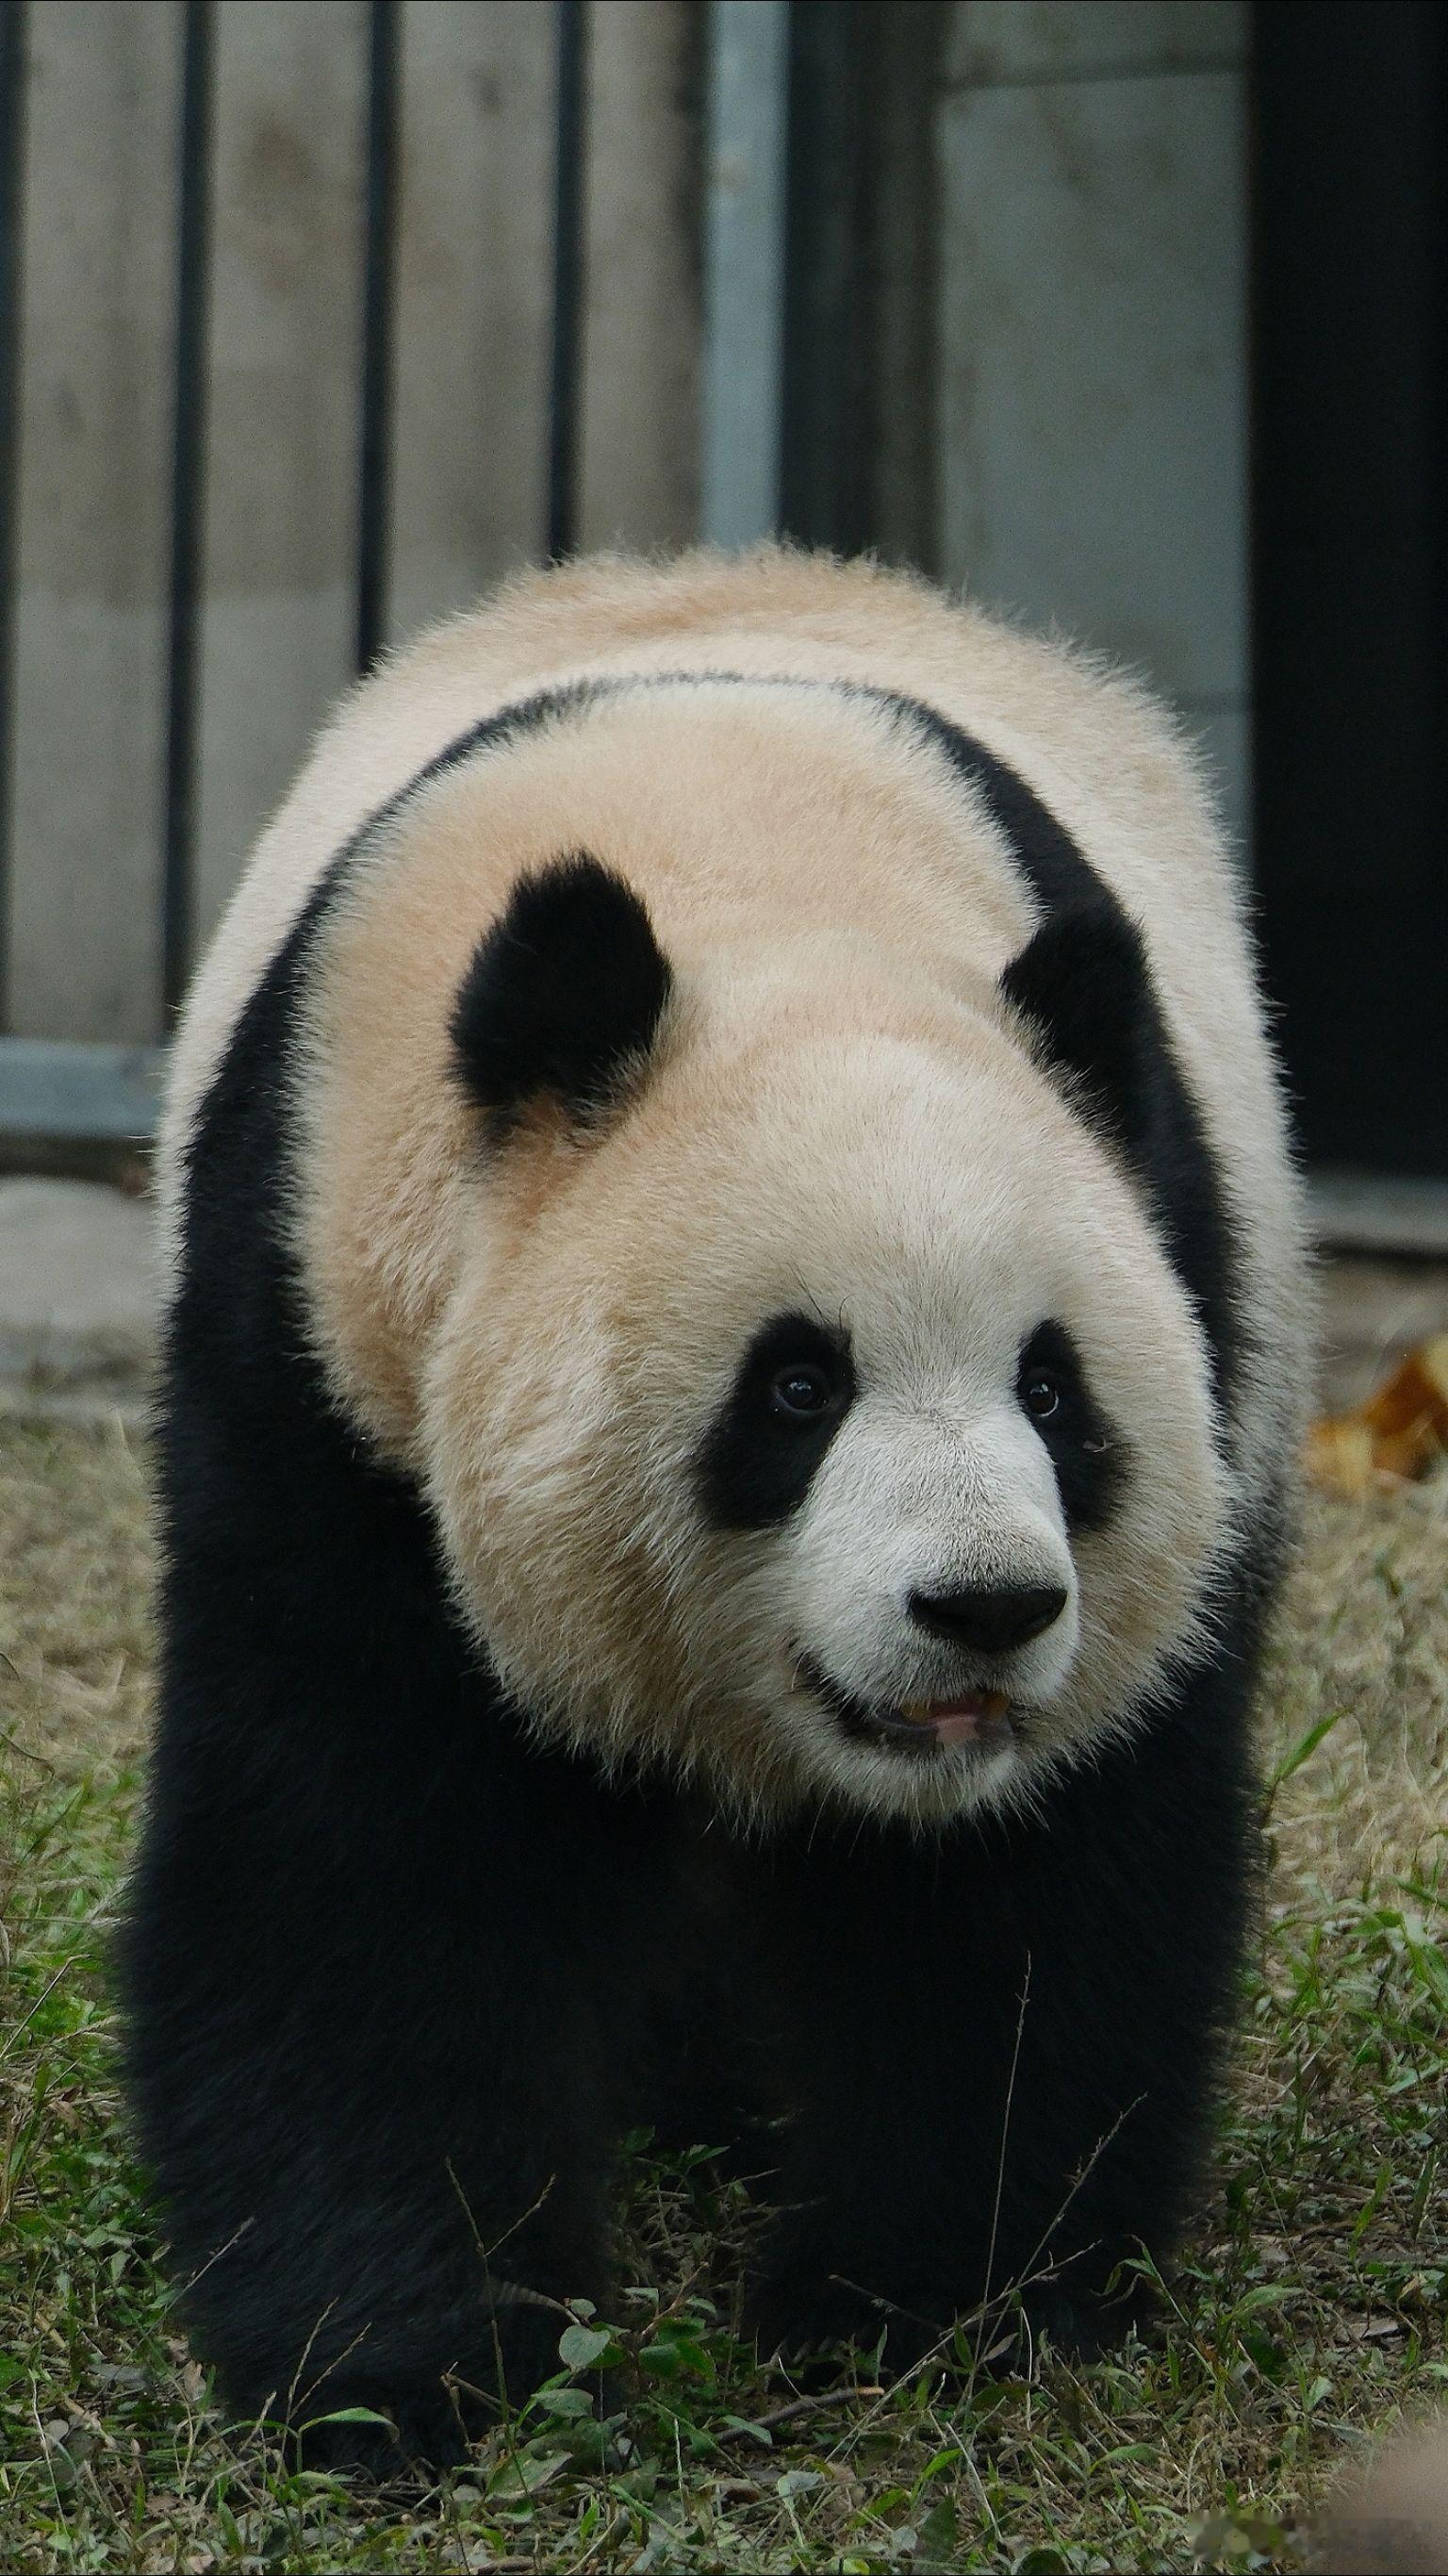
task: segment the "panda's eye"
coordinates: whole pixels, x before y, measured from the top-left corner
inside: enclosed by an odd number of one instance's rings
[[[1046,1421],[1058,1411],[1061,1401],[1061,1391],[1057,1382],[1050,1376],[1043,1373],[1034,1373],[1024,1381],[1021,1390],[1021,1400],[1026,1411],[1034,1420]]]
[[[1127,1438],[1104,1413],[1087,1380],[1077,1347],[1065,1325],[1048,1317],[1034,1331],[1018,1354],[1015,1383],[1016,1399],[1024,1416],[1035,1426],[1054,1472],[1069,1533],[1101,1528],[1109,1518],[1130,1471],[1131,1450]]]
[[[815,1363],[799,1362],[781,1369],[772,1378],[769,1389],[771,1403],[776,1412],[787,1420],[800,1422],[816,1419],[834,1403],[837,1390],[828,1371]]]
[[[858,1391],[851,1348],[843,1318],[837,1331],[828,1330],[816,1315],[786,1310],[761,1325],[738,1361],[730,1391],[716,1412],[701,1449],[699,1465],[704,1506],[711,1524],[721,1529],[760,1530],[783,1524],[801,1505]]]

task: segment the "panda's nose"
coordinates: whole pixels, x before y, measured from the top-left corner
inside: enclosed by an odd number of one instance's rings
[[[970,1588],[937,1594],[911,1592],[908,1605],[912,1618],[933,1635],[986,1652],[1002,1652],[1028,1643],[1052,1625],[1066,1606],[1067,1592],[1056,1586]]]

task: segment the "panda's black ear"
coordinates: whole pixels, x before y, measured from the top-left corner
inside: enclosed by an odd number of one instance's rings
[[[651,1047],[674,981],[642,900],[619,875],[585,854],[575,854],[519,879],[503,913],[481,941],[459,991],[450,1022],[455,1068],[468,1095],[504,1133],[531,1100],[546,1094],[581,1116],[605,1106]]]
[[[1152,1070],[1161,1026],[1141,934],[1121,906],[1105,894],[1052,914],[1003,973],[1000,986],[1005,998],[1031,1021],[1047,1061],[1072,1079],[1086,1108],[1127,1151],[1138,1155],[1144,1143],[1151,1108]]]

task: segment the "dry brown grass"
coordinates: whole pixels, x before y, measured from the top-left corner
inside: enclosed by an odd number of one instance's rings
[[[10,1688],[7,1706],[22,1743],[64,1770],[79,1771],[99,1760],[120,1764],[134,1757],[144,1738],[149,1712],[151,1651],[149,1588],[152,1562],[142,1446],[118,1417],[89,1432],[0,1416],[0,1650],[7,1658]]]
[[[1280,1881],[1348,1894],[1404,1871],[1448,1834],[1448,1473],[1420,1486],[1384,1485],[1361,1501],[1309,1494],[1301,1550],[1281,1608],[1262,1707],[1269,1759],[1280,1759],[1325,1720],[1331,1722],[1313,1756],[1284,1781],[1273,1805]]]

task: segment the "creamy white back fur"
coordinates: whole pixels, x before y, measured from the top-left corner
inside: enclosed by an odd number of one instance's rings
[[[347,700],[257,851],[197,982],[179,1038],[162,1146],[162,1192],[174,1240],[190,1124],[241,1007],[337,848],[438,750],[499,706],[588,675],[726,671],[802,681],[860,680],[918,698],[971,732],[1029,782],[1142,927],[1178,1057],[1202,1114],[1234,1230],[1245,1354],[1232,1422],[1214,1427],[1202,1333],[1133,1188],[1025,1051],[995,985],[1035,926],[1031,898],[976,795],[925,742],[829,689],[708,685],[623,692],[430,781],[368,844],[326,933],[293,1074],[304,1142],[293,1224],[319,1348],[336,1394],[372,1439],[431,1492],[461,1603],[537,1721],[622,1751],[651,1745],[759,1811],[818,1794],[925,1817],[1030,1788],[1031,1770],[1115,1728],[1199,1631],[1215,1559],[1279,1486],[1298,1433],[1304,1297],[1301,1216],[1231,868],[1195,764],[1172,724],[1135,684],[892,574],[769,550],[734,563],[700,554],[666,568],[607,561],[521,582],[397,656]],[[677,983],[655,1059],[627,1113],[588,1137],[546,1112],[491,1159],[448,1065],[447,1019],[471,954],[521,872],[584,848],[643,895]],[[783,1531],[720,1535],[694,1505],[693,1458],[753,1330],[782,1308],[848,1320],[861,1390],[798,1517]],[[1055,1628],[1010,1659],[1010,1696],[1032,1714],[1023,1748],[907,1761],[847,1738],[796,1679],[802,1651],[864,1699],[938,1698],[983,1678],[905,1617],[908,1591],[1000,1580],[1061,1583],[1070,1599]],[[1047,1314],[1067,1325],[1134,1462],[1112,1525],[1069,1545],[1048,1461],[1014,1397],[1019,1344]]]

